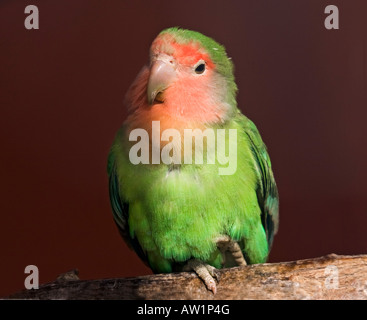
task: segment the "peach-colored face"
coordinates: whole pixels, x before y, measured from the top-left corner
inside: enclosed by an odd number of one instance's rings
[[[160,121],[160,130],[159,137],[165,129],[177,129],[183,137],[184,129],[196,129],[205,130],[208,123],[222,123],[228,111],[228,106],[223,100],[226,84],[225,80],[215,72],[215,66],[208,54],[195,41],[183,44],[176,41],[172,35],[164,34],[155,39],[151,47],[150,64],[139,74],[127,95],[130,114],[126,123],[128,132],[136,128],[141,128],[147,131],[151,140],[152,134],[152,121]],[[162,148],[166,143],[161,143]]]
[[[201,123],[214,122],[218,122],[223,116],[224,110],[219,97],[226,85],[215,74],[215,66],[208,53],[196,42],[179,43],[171,34],[164,34],[157,37],[151,46],[150,65],[150,71],[147,89],[148,96],[148,100],[151,106],[151,112],[157,115],[165,115],[184,122],[197,122]]]

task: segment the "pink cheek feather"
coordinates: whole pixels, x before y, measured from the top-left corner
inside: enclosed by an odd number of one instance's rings
[[[173,40],[170,35],[164,35],[163,37],[156,39],[152,46],[152,52],[155,54],[165,51],[169,54],[173,55],[179,65],[183,66],[182,70],[178,70],[178,79],[169,87],[164,91],[164,102],[159,104],[149,105],[146,100],[145,92],[142,92],[142,88],[146,89],[146,85],[149,77],[149,71],[145,70],[132,88],[130,94],[130,105],[139,105],[138,108],[131,107],[131,111],[137,111],[137,113],[129,118],[131,127],[140,128],[150,128],[153,121],[160,121],[162,131],[166,128],[174,128],[180,130],[187,128],[202,128],[205,123],[215,123],[221,120],[224,115],[224,110],[220,106],[220,102],[216,101],[215,92],[221,88],[213,89],[213,76],[215,67],[208,54],[199,49],[198,45],[191,42],[187,44],[180,44]],[[194,73],[193,67],[200,59],[206,62],[206,71],[200,75]],[[143,100],[137,99],[142,96]]]
[[[178,80],[167,89],[165,93],[165,103],[160,107],[173,116],[187,121],[210,122],[216,121],[218,118],[218,104],[216,104],[213,96],[211,96],[212,89],[210,85],[210,79],[211,77],[210,70],[207,70],[207,73],[203,75],[190,75]]]
[[[136,114],[132,118],[134,123],[132,127],[148,129],[151,127],[152,121],[160,121],[161,130],[173,128],[180,130],[193,128],[203,128],[205,123],[214,123],[219,121],[223,116],[224,111],[219,107],[220,103],[216,103],[215,98],[211,95],[210,80],[212,71],[207,69],[206,74],[200,75],[186,75],[180,78],[168,88],[164,91],[164,102],[150,105],[145,101]]]

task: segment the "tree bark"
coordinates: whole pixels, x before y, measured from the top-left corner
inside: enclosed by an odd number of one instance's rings
[[[231,300],[257,299],[367,299],[367,255],[349,256],[342,256],[331,254],[319,258],[280,263],[269,263],[218,270],[220,278],[215,295],[206,289],[202,281],[193,273],[188,272],[142,276],[134,278],[106,279],[96,280],[79,280],[75,271],[69,272],[60,276],[56,281],[41,286],[36,290],[25,290],[7,297],[9,299],[147,299],[164,300],[175,299]]]

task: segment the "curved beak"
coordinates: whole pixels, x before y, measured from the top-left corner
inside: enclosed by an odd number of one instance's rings
[[[158,60],[154,61],[151,67],[149,80],[147,88],[147,95],[148,101],[150,105],[154,104],[155,102],[160,103],[164,102],[164,97],[163,93],[166,88],[176,79],[176,75],[175,66],[171,62],[158,59]]]

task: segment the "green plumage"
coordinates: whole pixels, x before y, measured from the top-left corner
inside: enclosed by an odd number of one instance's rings
[[[237,129],[237,141],[229,141],[226,134],[227,144],[237,144],[237,169],[234,175],[218,175],[218,164],[188,165],[182,164],[179,169],[170,171],[166,164],[153,165],[133,165],[129,159],[129,145],[126,125],[121,128],[117,134],[111,150],[108,162],[108,172],[110,180],[110,196],[115,220],[124,239],[155,272],[168,272],[179,270],[186,261],[193,258],[202,260],[218,268],[222,267],[222,257],[213,239],[221,235],[228,235],[240,244],[246,261],[251,264],[265,262],[278,226],[278,195],[269,157],[265,146],[255,125],[238,111],[234,101],[232,106],[236,111],[232,118],[219,125],[218,128],[229,129]],[[229,82],[230,95],[235,96],[236,87],[233,76],[232,62],[226,58],[224,48],[211,39],[196,33],[195,40],[204,43],[206,48],[219,48],[209,53],[219,55],[213,61],[229,61],[221,64],[225,70],[218,70],[225,75]],[[178,34],[184,39],[191,38],[192,34]]]

